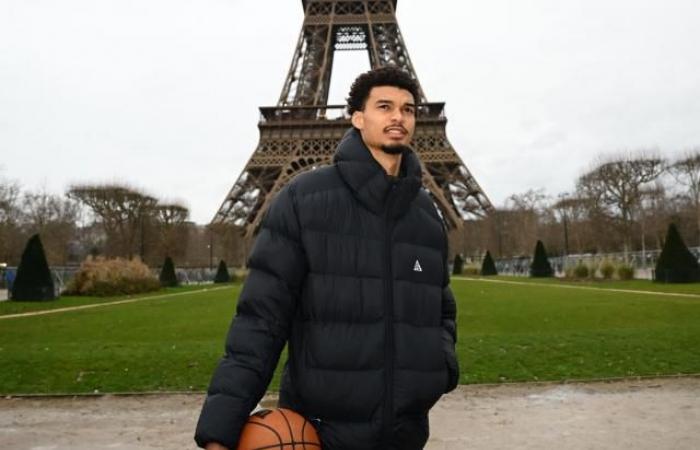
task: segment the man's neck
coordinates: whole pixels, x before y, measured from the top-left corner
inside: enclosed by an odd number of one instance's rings
[[[385,152],[380,149],[376,149],[369,147],[370,152],[374,158],[382,167],[389,176],[398,176],[400,168],[402,158],[402,154],[389,154]]]

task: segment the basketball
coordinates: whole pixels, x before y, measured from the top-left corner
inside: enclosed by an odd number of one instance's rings
[[[262,410],[250,416],[242,430],[237,450],[321,450],[320,440],[314,426],[301,415],[289,409],[278,408],[273,410]]]

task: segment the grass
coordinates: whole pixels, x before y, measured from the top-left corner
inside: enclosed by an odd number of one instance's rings
[[[682,283],[678,284],[668,283],[656,283],[649,280],[630,280],[626,281],[614,280],[589,279],[581,280],[572,280],[552,278],[537,278],[506,276],[496,276],[494,277],[470,277],[471,279],[516,281],[522,283],[543,284],[581,286],[605,289],[637,290],[674,293],[692,294],[700,296],[700,283]]]
[[[579,379],[700,373],[700,298],[689,298],[608,291],[602,289],[649,290],[650,282],[625,282],[597,283],[601,290],[565,288],[579,283],[560,283],[550,279],[544,287],[521,278],[522,285],[494,283],[486,279],[453,280],[453,291],[459,299],[458,309],[459,333],[458,352],[463,369],[460,381],[464,383]]]
[[[133,303],[29,317],[0,319],[0,360],[3,368],[0,372],[0,393],[38,393],[109,392],[205,389],[217,361],[223,353],[224,337],[233,314],[240,285],[230,285],[224,289],[193,292],[188,295],[155,298]],[[72,297],[46,304],[49,308],[59,306],[63,300],[76,303]],[[86,299],[80,304],[108,301],[104,299]],[[173,288],[170,293],[186,292],[189,288]],[[139,297],[148,297],[155,294],[146,294]]]
[[[562,287],[567,286],[590,286],[585,283],[563,283],[553,280],[532,282],[527,279],[498,277],[497,279],[523,281],[520,285],[495,283],[485,279],[453,279],[452,288],[458,300],[459,357],[462,368],[461,383],[485,383],[510,381],[555,380],[700,373],[700,298],[690,298]],[[115,299],[65,297],[50,303],[0,302],[0,393],[58,393],[205,390],[221,352],[241,285],[233,284],[218,290],[202,291],[202,287],[174,288],[165,293],[186,293],[181,295],[144,299],[139,302],[37,316],[2,319],[1,315],[32,310],[111,301]],[[594,286],[602,289],[653,290],[666,287],[668,292],[676,292],[678,286],[635,282],[596,282]],[[700,294],[700,285],[683,285],[681,292]],[[279,369],[270,388],[278,389]]]
[[[81,296],[61,296],[58,300],[52,301],[6,301],[0,302],[0,316],[27,312],[40,311],[69,307],[113,302],[128,299],[155,296],[160,296],[165,294],[176,293],[200,290],[206,288],[206,286],[198,285],[190,285],[174,288],[170,287],[161,289],[159,291],[130,296],[129,295],[109,297]]]

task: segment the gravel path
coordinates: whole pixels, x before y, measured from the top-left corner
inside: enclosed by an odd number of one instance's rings
[[[521,384],[494,386],[462,386],[442,399],[431,411],[431,438],[425,450],[482,449],[636,449],[700,449],[700,378],[688,377],[599,383],[545,384]],[[203,397],[198,394],[41,398],[0,398],[0,449],[58,450],[117,449],[122,450],[169,449],[194,449],[192,435]]]

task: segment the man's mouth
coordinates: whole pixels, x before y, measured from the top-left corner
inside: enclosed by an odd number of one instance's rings
[[[402,137],[403,137],[407,134],[407,130],[406,130],[402,127],[387,127],[389,128],[385,128],[385,132],[391,136]]]

